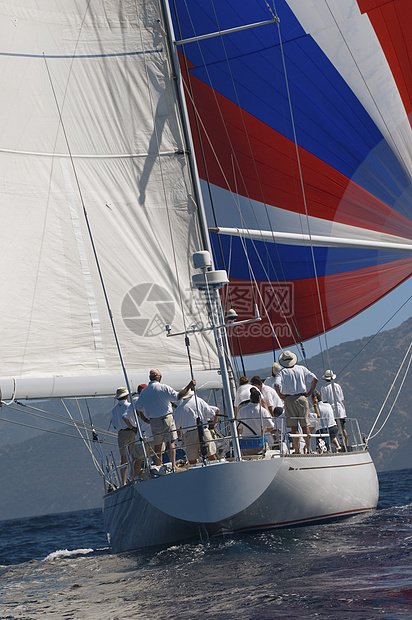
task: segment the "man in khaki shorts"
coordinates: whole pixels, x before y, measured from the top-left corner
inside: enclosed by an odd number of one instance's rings
[[[123,485],[126,485],[127,465],[127,456],[128,454],[132,455],[135,441],[136,439],[136,433],[132,430],[124,419],[127,414],[132,408],[131,404],[128,399],[129,393],[126,387],[118,388],[115,396],[117,403],[112,410],[112,418],[111,423],[113,427],[118,433],[118,444],[121,457],[121,480]]]
[[[149,373],[149,383],[139,396],[138,406],[143,420],[150,423],[154,439],[154,443],[155,457],[157,465],[161,465],[162,450],[162,443],[165,442],[168,446],[168,450],[174,470],[176,466],[176,455],[175,442],[177,438],[177,434],[172,411],[172,403],[176,403],[192,389],[196,384],[195,380],[190,381],[188,385],[178,392],[168,385],[161,383],[162,376],[160,369],[152,369]]]
[[[291,428],[292,434],[297,435],[299,422],[303,433],[306,434],[305,440],[307,453],[311,453],[310,440],[308,434],[309,412],[309,405],[307,397],[311,395],[315,388],[318,381],[318,378],[304,366],[297,365],[297,356],[290,351],[286,350],[278,358],[279,363],[283,368],[275,374],[274,388],[285,404],[285,409],[286,425]],[[300,454],[299,437],[293,437],[293,442],[295,454]],[[308,387],[310,381],[310,387]]]

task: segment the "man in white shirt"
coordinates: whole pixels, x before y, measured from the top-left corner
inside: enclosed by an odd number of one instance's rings
[[[348,446],[348,436],[345,427],[346,410],[344,404],[344,398],[343,391],[340,385],[333,380],[337,377],[329,368],[322,377],[328,384],[322,387],[321,390],[322,401],[330,404],[334,411],[334,416],[340,431],[344,439],[345,445]]]
[[[205,401],[190,390],[182,399],[182,400],[174,412],[174,416],[177,432],[182,434],[182,443],[185,449],[190,465],[196,463],[201,452],[197,420],[199,417],[202,428],[205,445],[207,449],[207,455],[210,460],[217,460],[216,451],[216,446],[208,426],[208,420],[215,418],[215,408],[213,408]]]
[[[274,390],[275,378],[277,373],[282,367],[276,361],[272,365],[272,375],[264,381],[264,386],[268,386]],[[276,396],[273,403],[273,410],[272,414],[274,417],[278,417],[283,414],[284,408],[284,404],[276,392]]]
[[[276,417],[283,412],[283,402],[280,398],[275,390],[269,386],[263,383],[262,379],[258,376],[254,376],[249,382],[260,391],[265,402],[262,402],[263,406],[267,406],[269,412],[273,417],[275,414],[275,408],[277,408]]]
[[[196,384],[195,380],[190,381],[189,384],[178,392],[168,385],[161,383],[162,376],[160,369],[152,369],[149,373],[149,383],[145,389],[141,392],[139,399],[139,413],[143,413],[143,420],[150,423],[153,434],[155,446],[155,457],[157,465],[161,465],[162,447],[163,442],[168,443],[170,457],[174,470],[176,467],[176,455],[175,442],[177,438],[177,434],[172,411],[172,403],[176,403],[192,389]]]
[[[236,418],[238,412],[240,408],[244,406],[250,402],[250,390],[252,386],[246,376],[239,377],[239,386],[236,392],[234,403],[234,413]]]
[[[133,454],[133,449],[136,437],[136,433],[129,426],[125,421],[123,417],[125,415],[132,409],[132,405],[128,400],[129,393],[126,387],[122,387],[117,389],[116,395],[117,403],[112,410],[112,418],[111,423],[114,429],[118,431],[118,443],[121,459],[121,477],[122,483],[124,486],[126,482],[127,466],[127,453]]]
[[[329,434],[330,440],[338,451],[341,449],[337,438],[338,432],[338,427],[334,418],[332,408],[330,404],[325,402],[322,402],[321,395],[316,389],[312,394],[312,408],[316,416],[317,421],[315,430],[317,434],[322,434],[322,430],[326,430]],[[326,443],[329,449],[328,441]]]
[[[272,433],[276,427],[272,417],[267,409],[261,405],[261,392],[256,387],[252,387],[250,394],[250,402],[239,410],[237,420],[239,422],[238,429],[239,434],[243,437],[254,438],[262,437],[264,433],[268,432]],[[259,452],[263,449],[260,447],[258,448],[250,448],[242,449],[243,454],[254,454]]]
[[[285,407],[286,425],[290,427],[293,435],[297,435],[299,423],[305,436],[306,449],[307,453],[311,453],[310,438],[308,434],[309,416],[309,406],[307,398],[314,390],[318,381],[317,377],[305,367],[297,364],[297,356],[290,351],[286,350],[278,358],[279,363],[283,368],[277,372],[275,379],[274,387],[279,396],[284,402]],[[299,437],[292,437],[295,454],[300,454]],[[310,388],[307,387],[310,381]]]

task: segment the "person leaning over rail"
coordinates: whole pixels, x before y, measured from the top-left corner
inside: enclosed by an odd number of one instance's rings
[[[334,381],[336,377],[332,370],[329,369],[325,371],[322,379],[326,381],[328,385],[322,386],[321,391],[322,401],[330,404],[334,412],[334,416],[340,432],[347,448],[348,445],[348,436],[345,428],[346,414],[346,410],[344,404],[344,398],[343,391],[340,385]]]
[[[216,450],[216,446],[209,428],[209,418],[215,419],[215,411],[210,405],[191,390],[182,397],[182,401],[174,411],[175,422],[177,431],[182,434],[182,443],[189,461],[191,465],[196,464],[201,451],[197,421],[198,417],[202,426],[204,442],[206,444],[208,460],[217,460]]]
[[[274,385],[276,391],[285,404],[285,408],[286,426],[291,427],[292,435],[297,435],[299,423],[305,436],[306,449],[307,453],[311,453],[310,438],[308,434],[309,418],[309,406],[307,397],[313,392],[319,379],[310,371],[304,366],[296,364],[297,360],[297,356],[290,351],[286,350],[279,356],[278,360],[282,368],[276,375]],[[295,454],[300,454],[299,437],[292,437]],[[310,386],[308,390],[307,386],[310,381]]]
[[[156,464],[161,466],[162,458],[162,443],[165,442],[168,446],[169,455],[174,469],[176,468],[176,451],[175,444],[177,437],[177,433],[172,411],[172,403],[176,403],[184,397],[196,384],[196,380],[191,380],[188,385],[177,392],[170,386],[161,383],[162,376],[160,369],[152,369],[149,373],[149,383],[145,389],[141,392],[138,403],[139,411],[143,416],[143,420],[150,423],[154,439],[154,445]]]
[[[126,482],[127,466],[127,453],[133,454],[133,449],[136,437],[136,431],[131,428],[124,419],[124,416],[132,409],[132,405],[128,400],[129,393],[126,387],[121,387],[117,389],[115,397],[118,401],[112,410],[112,418],[111,422],[114,429],[118,431],[118,442],[121,458],[121,477],[122,483],[124,486]]]

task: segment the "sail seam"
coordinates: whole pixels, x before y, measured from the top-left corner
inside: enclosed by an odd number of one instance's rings
[[[91,319],[91,324],[95,346],[96,356],[98,368],[103,370],[106,366],[103,349],[103,340],[100,325],[100,321],[90,270],[88,263],[86,251],[75,203],[74,189],[71,183],[70,176],[66,162],[62,160],[61,165],[66,186],[68,205],[75,239],[79,255],[82,274],[86,292]]]

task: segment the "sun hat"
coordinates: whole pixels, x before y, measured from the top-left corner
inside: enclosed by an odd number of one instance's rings
[[[292,367],[296,364],[297,360],[297,356],[295,354],[288,350],[286,350],[279,356],[278,360],[281,366],[288,368]]]
[[[272,365],[272,376],[275,376],[276,374],[281,368],[280,364],[279,364],[276,362],[275,361]]]
[[[193,396],[194,395],[194,391],[193,390],[189,390],[186,394],[186,395],[181,398],[183,399],[187,399]]]
[[[336,377],[332,370],[328,369],[329,370],[326,370],[322,378],[323,379],[327,381],[330,381],[335,379]]]
[[[129,393],[126,387],[121,387],[117,389],[116,394],[116,399],[119,400],[128,396],[129,394]]]

